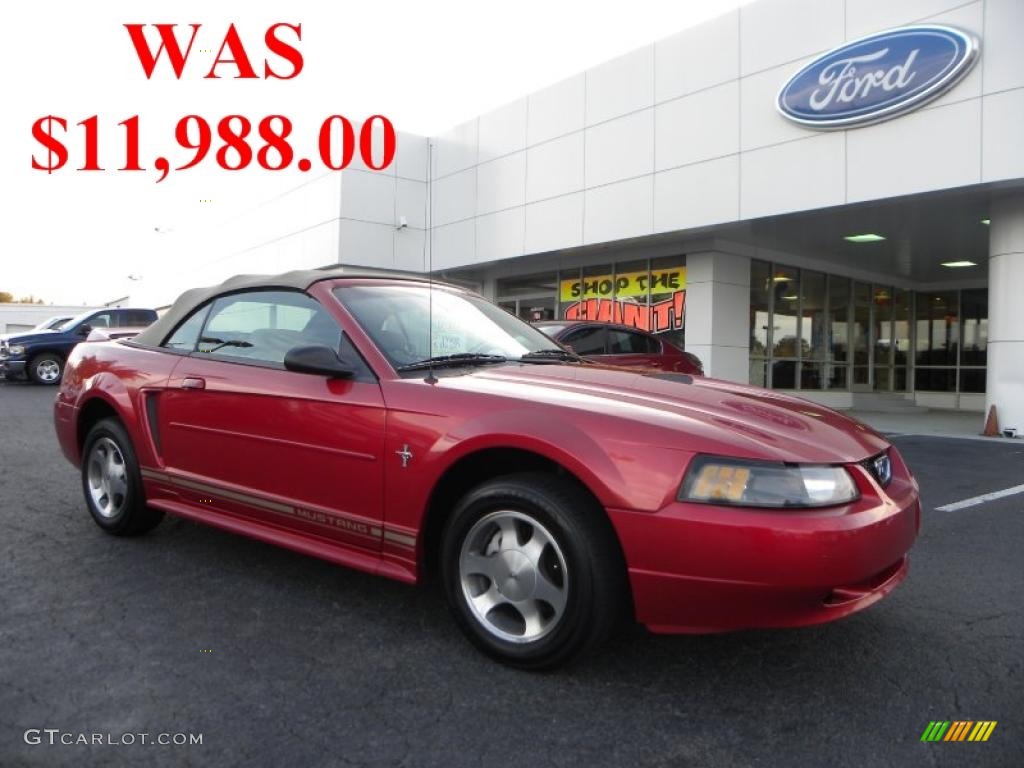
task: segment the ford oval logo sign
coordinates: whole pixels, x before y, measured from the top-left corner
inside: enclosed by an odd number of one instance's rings
[[[977,58],[979,46],[976,37],[955,28],[939,25],[918,25],[889,30],[847,43],[824,54],[796,73],[782,88],[777,97],[777,108],[786,118],[810,128],[825,129],[849,128],[885,120],[908,112],[939,96],[953,86],[971,69]]]

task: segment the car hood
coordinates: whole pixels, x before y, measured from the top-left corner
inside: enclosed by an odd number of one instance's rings
[[[466,375],[441,378],[440,385],[469,392],[509,397],[581,411],[580,419],[592,414],[636,422],[636,429],[629,432],[637,439],[667,447],[773,460],[820,463],[858,462],[889,447],[888,441],[871,428],[851,418],[809,401],[762,389],[709,378],[659,372],[646,372],[601,366],[557,365],[505,365],[476,369]]]
[[[5,335],[4,338],[9,345],[33,343],[40,341],[44,341],[55,336],[63,336],[61,332],[50,330],[38,331],[30,333],[18,333]]]

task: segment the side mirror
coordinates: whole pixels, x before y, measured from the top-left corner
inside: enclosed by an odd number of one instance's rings
[[[77,335],[84,337],[88,336],[91,331],[93,330],[92,326],[86,323],[80,326],[79,326],[76,332]]]
[[[351,378],[355,375],[355,371],[339,358],[336,352],[329,347],[321,345],[295,347],[288,351],[283,361],[286,370],[296,372],[322,375],[332,378]]]

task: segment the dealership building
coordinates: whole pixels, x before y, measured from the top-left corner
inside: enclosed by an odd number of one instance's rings
[[[1024,209],[1024,5],[1020,0],[760,0],[723,16],[637,49],[431,138],[399,135],[396,161],[383,173],[357,167],[315,179],[234,223],[241,250],[208,266],[210,280],[236,273],[346,264],[426,272],[473,287],[524,319],[597,318],[662,333],[699,356],[712,376],[796,393],[833,407],[928,407],[982,412],[997,404],[1001,426],[1024,430]]]

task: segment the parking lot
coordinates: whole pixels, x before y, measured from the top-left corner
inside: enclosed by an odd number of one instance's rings
[[[438,598],[429,593],[170,517],[146,537],[118,540],[100,532],[82,505],[78,474],[59,454],[50,417],[54,389],[0,381],[0,765],[174,765],[759,766],[1024,765],[1022,660],[1024,656],[1024,493],[944,513],[935,508],[1024,482],[1024,444],[907,436],[893,438],[921,482],[926,515],[907,582],[885,601],[845,621],[799,630],[753,631],[713,636],[654,636],[639,628],[628,629],[598,654],[566,671],[536,675],[503,668],[478,655],[460,636]],[[202,733],[201,746],[25,744],[26,728],[78,733]],[[998,724],[987,743],[920,743],[922,732],[931,720],[996,720]]]

